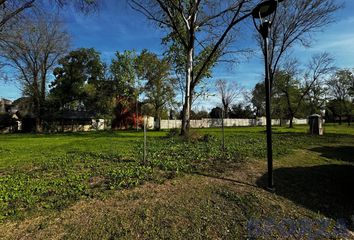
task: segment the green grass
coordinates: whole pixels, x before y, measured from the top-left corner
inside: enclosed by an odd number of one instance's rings
[[[62,134],[46,135],[19,134],[15,135],[0,135],[0,222],[20,222],[33,217],[65,214],[66,210],[81,201],[105,201],[122,190],[138,186],[145,182],[162,183],[169,179],[184,175],[193,176],[191,183],[197,182],[204,176],[225,180],[230,173],[245,166],[263,166],[266,153],[265,127],[244,127],[242,128],[225,128],[226,152],[220,151],[221,135],[220,129],[198,129],[192,131],[190,142],[177,137],[167,137],[169,131],[148,131],[148,162],[143,164],[142,157],[143,136],[141,132],[129,131]],[[307,134],[307,126],[298,126],[293,129],[282,127],[273,127],[273,141],[275,164],[275,180],[280,183],[276,194],[304,206],[315,213],[320,212],[333,219],[342,217],[351,218],[350,198],[340,195],[344,200],[339,202],[335,194],[336,186],[331,186],[331,177],[325,181],[332,188],[318,187],[306,183],[319,184],[323,179],[323,175],[336,176],[334,173],[348,177],[353,166],[354,142],[354,127],[327,125],[324,136],[311,136]],[[148,208],[144,204],[128,213],[133,215],[134,223],[124,231],[127,218],[110,215],[107,224],[117,221],[108,231],[116,231],[119,226],[123,232],[117,231],[118,236],[134,236],[140,232],[149,239],[172,236],[179,233],[164,229],[163,216],[173,214],[170,208],[186,218],[197,226],[201,238],[216,232],[218,236],[238,236],[245,233],[245,221],[253,217],[261,218],[265,215],[257,214],[257,210],[266,197],[261,193],[254,195],[253,189],[237,193],[232,186],[216,184],[218,186],[206,186],[201,189],[197,188],[188,195],[184,194],[177,202],[161,203]],[[221,216],[219,211],[229,211],[234,214],[243,214],[242,223],[236,222],[224,223],[224,219],[232,219],[232,215]],[[95,217],[96,230],[91,229],[94,238],[99,237],[106,220],[100,219],[101,215]],[[264,207],[266,213],[272,212],[276,219],[287,216],[279,213],[276,206],[269,205]],[[266,176],[258,171],[253,170],[248,174],[258,176],[256,185],[263,186]],[[84,226],[69,230],[72,222],[68,222],[69,232],[86,235],[88,230]],[[224,225],[232,232],[225,235],[216,228],[210,227],[214,220],[217,225]],[[303,193],[310,192],[319,201],[313,201]],[[150,218],[144,220],[138,221],[139,216],[148,214]],[[181,202],[189,207],[176,210],[176,205],[181,206]],[[126,205],[135,202],[129,197]],[[322,201],[323,195],[329,192],[329,196]],[[196,211],[191,211],[192,205],[197,206]],[[176,220],[172,215],[168,221],[172,222]],[[192,238],[196,232],[190,229]],[[191,207],[188,202],[185,197],[190,198]],[[197,220],[205,216],[207,220]],[[277,198],[280,205],[285,204]],[[210,205],[212,200],[218,204]],[[239,179],[242,183],[248,179]],[[176,193],[177,200],[180,193]],[[297,183],[292,181],[297,178]],[[202,203],[209,207],[201,206]]]
[[[0,141],[1,145],[0,172],[0,220],[13,217],[20,217],[34,211],[49,209],[59,210],[84,197],[91,197],[104,194],[106,190],[126,188],[138,185],[144,180],[148,179],[152,170],[151,166],[141,166],[137,150],[140,144],[141,133],[127,132],[102,132],[98,133],[63,134],[53,135],[2,135]],[[153,132],[149,134],[156,138],[165,133]]]

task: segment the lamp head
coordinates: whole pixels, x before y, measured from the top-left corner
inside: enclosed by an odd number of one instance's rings
[[[259,4],[253,9],[252,14],[253,18],[256,19],[262,19],[274,13],[277,7],[278,2],[284,1],[282,0],[279,1],[275,0],[265,0]]]

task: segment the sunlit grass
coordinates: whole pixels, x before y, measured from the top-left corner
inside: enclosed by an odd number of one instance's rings
[[[166,137],[170,131],[148,131],[148,161],[143,166],[142,159],[143,133],[134,131],[98,132],[58,134],[28,134],[0,135],[0,220],[20,218],[36,213],[61,210],[82,199],[103,198],[113,191],[137,186],[145,182],[162,182],[179,174],[202,173],[219,175],[238,165],[245,165],[255,161],[265,159],[266,154],[265,127],[242,127],[238,128],[225,128],[225,135],[226,151],[221,151],[221,130],[217,128],[192,130],[192,138],[189,142],[177,137]],[[308,126],[297,126],[292,129],[277,126],[273,127],[273,150],[276,166],[286,165],[291,166],[324,164],[323,159],[316,155],[306,155],[306,160],[299,155],[292,155],[296,149],[310,149],[321,146],[354,146],[354,128],[343,125],[326,125],[324,136],[311,136],[307,134]],[[332,156],[332,162],[342,164],[349,163],[341,160],[350,156],[351,147],[345,152]]]

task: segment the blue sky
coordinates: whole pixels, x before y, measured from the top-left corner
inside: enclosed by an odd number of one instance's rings
[[[164,49],[161,45],[161,37],[164,36],[164,32],[146,19],[145,17],[129,8],[125,1],[110,0],[106,0],[100,11],[94,14],[88,15],[84,15],[72,9],[66,9],[62,13],[66,27],[72,37],[71,49],[82,47],[94,47],[100,52],[103,60],[109,62],[116,51],[130,50],[134,49],[138,52],[145,48],[158,54],[162,54]],[[297,47],[293,49],[293,54],[305,63],[310,58],[312,54],[326,51],[332,54],[335,58],[337,67],[354,68],[354,15],[352,11],[354,8],[354,0],[346,0],[337,2],[345,2],[345,7],[336,13],[336,22],[327,27],[324,31],[313,35],[313,44],[311,48],[305,49],[301,47]],[[213,80],[221,78],[228,80],[235,80],[248,89],[252,89],[255,84],[262,79],[263,69],[263,60],[252,37],[248,37],[251,39],[244,39],[242,45],[254,48],[256,54],[251,58],[242,62],[236,66],[224,65],[220,64],[213,70],[213,79],[208,81],[209,85],[213,87]],[[11,99],[16,99],[22,95],[17,85],[0,81],[0,97]],[[197,102],[197,107],[201,107],[210,108],[211,105],[216,105],[217,101],[215,97],[210,97],[207,104],[201,101]]]

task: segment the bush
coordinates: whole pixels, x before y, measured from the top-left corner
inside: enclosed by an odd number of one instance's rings
[[[175,128],[171,129],[170,129],[167,134],[166,136],[170,138],[170,137],[174,137],[178,135],[179,133],[179,129]]]
[[[204,134],[203,139],[202,137],[203,142],[212,142],[217,140],[216,137],[210,134]]]
[[[14,126],[16,123],[16,122],[11,116],[9,113],[0,113],[0,130],[2,130],[8,127]]]
[[[185,139],[186,140],[191,142],[195,142],[199,141],[203,139],[203,137],[200,133],[196,132],[198,131],[190,130],[188,134],[184,137]]]

